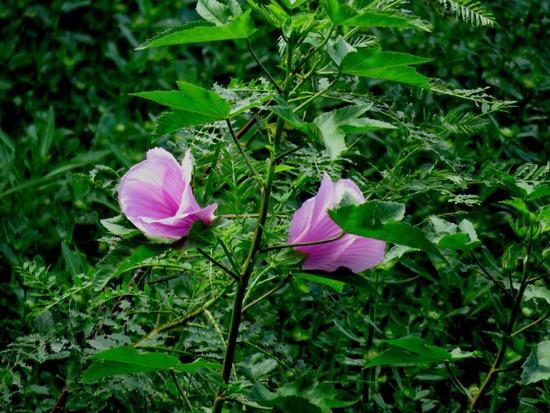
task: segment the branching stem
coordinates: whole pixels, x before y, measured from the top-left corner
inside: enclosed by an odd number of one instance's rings
[[[256,54],[249,39],[247,39],[247,46],[253,58],[267,76],[268,78],[279,94],[283,94],[284,91],[268,70],[263,64]]]
[[[292,248],[305,246],[309,246],[320,245],[336,241],[344,237],[346,233],[342,231],[340,234],[335,237],[329,239],[318,241],[307,242],[288,244],[281,244],[268,247],[262,249],[261,252],[265,252],[275,250],[288,248]]]
[[[231,136],[234,142],[238,149],[240,154],[245,162],[251,173],[254,178],[258,183],[261,187],[263,184],[262,179],[254,167],[250,160],[248,156],[245,152],[240,142],[235,133],[230,120],[226,118],[226,122]]]
[[[197,251],[202,255],[209,261],[214,265],[222,270],[232,277],[235,281],[239,281],[239,276],[233,271],[220,262],[215,259],[203,250],[201,248],[197,248]]]
[[[512,336],[515,323],[519,314],[521,307],[521,303],[526,289],[529,283],[528,266],[528,262],[530,257],[532,242],[532,227],[529,233],[525,254],[523,258],[522,277],[518,291],[515,297],[513,305],[508,322],[503,333],[502,341],[499,347],[496,357],[478,391],[471,401],[471,408],[472,412],[477,411],[479,402],[481,398],[487,390],[492,381],[499,372],[500,364],[502,363],[509,341]]]

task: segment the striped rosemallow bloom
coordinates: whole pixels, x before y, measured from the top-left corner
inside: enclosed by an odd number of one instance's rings
[[[334,184],[329,176],[325,174],[317,194],[306,201],[295,213],[291,221],[289,233],[289,244],[318,242],[338,237],[342,233],[342,229],[328,216],[328,210],[334,208],[345,198],[357,204],[365,202],[364,196],[355,183],[348,179],[340,179]],[[295,246],[295,250],[307,255],[302,267],[305,270],[320,270],[332,273],[340,267],[346,267],[356,274],[379,264],[384,260],[385,242],[355,235],[346,234],[341,237],[329,242],[315,245]]]
[[[122,211],[129,220],[148,237],[163,242],[172,242],[188,235],[194,222],[201,220],[207,225],[212,222],[218,204],[213,204],[203,208],[199,206],[192,192],[191,183],[193,164],[191,153],[187,151],[181,163],[176,160],[172,154],[161,148],[155,148],[148,151],[145,160],[133,166],[123,177],[120,183],[118,193],[119,203]]]

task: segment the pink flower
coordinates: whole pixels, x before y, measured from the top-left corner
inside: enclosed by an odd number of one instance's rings
[[[188,235],[192,225],[196,220],[201,220],[206,224],[210,224],[213,219],[217,204],[213,204],[204,208],[200,207],[194,197],[191,186],[191,180],[193,165],[191,154],[187,151],[180,165],[173,155],[161,148],[155,148],[148,151],[145,160],[133,166],[123,177],[120,184],[118,194],[121,210],[132,223],[149,237],[161,241],[174,241]]]
[[[334,184],[329,176],[325,173],[317,195],[307,200],[295,213],[290,224],[289,239],[289,244],[316,242],[338,237],[343,231],[329,216],[327,210],[335,208],[345,196],[358,203],[365,202],[364,196],[355,183],[347,179],[340,179]],[[297,251],[308,255],[302,266],[303,270],[319,270],[332,272],[341,267],[345,267],[357,273],[382,263],[384,256],[385,242],[377,240],[349,234],[345,234],[342,238],[327,243],[315,245],[294,247]]]

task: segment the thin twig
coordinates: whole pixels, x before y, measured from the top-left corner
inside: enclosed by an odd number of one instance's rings
[[[270,407],[263,406],[255,403],[249,403],[249,402],[232,397],[227,397],[223,400],[230,402],[235,402],[240,404],[243,406],[247,407],[251,407],[257,410],[267,410],[271,411],[274,410]]]
[[[148,333],[133,344],[133,347],[140,347],[140,343],[141,343],[160,333],[171,329],[176,328],[187,323],[187,322],[200,314],[218,300],[233,283],[232,282],[227,284],[219,294],[213,297],[203,305],[190,312],[183,316],[171,321],[161,325],[155,328]]]
[[[471,396],[469,392],[456,376],[452,370],[449,362],[445,362],[445,366],[454,385],[464,394],[465,394],[469,401],[471,401]]]
[[[242,312],[244,313],[250,308],[257,304],[266,298],[272,295],[288,284],[292,277],[290,273],[279,285],[273,288],[262,295],[253,301],[243,307]]]
[[[170,368],[169,371],[172,379],[182,399],[182,405],[185,401],[191,412],[193,410],[193,406],[191,404],[189,400],[186,396],[178,381],[173,368]]]
[[[480,260],[474,252],[473,256],[476,262],[481,269],[482,270],[482,274],[486,276],[489,279],[502,291],[506,294],[514,298],[514,294],[508,289],[498,280],[488,271]],[[510,287],[512,287],[511,284]]]
[[[514,337],[524,332],[530,328],[536,325],[550,317],[550,308],[546,313],[538,318],[532,322],[521,328],[511,334],[511,337]]]
[[[228,127],[231,136],[241,155],[246,164],[254,178],[262,188],[263,182],[261,178],[256,170],[250,161],[248,156],[242,147],[234,131],[230,120],[226,118],[226,123]]]
[[[66,399],[68,393],[68,389],[67,385],[65,385],[62,391],[55,404],[50,412],[51,413],[55,413],[58,409],[62,407]]]
[[[542,279],[550,277],[549,276],[549,274],[546,274],[542,275],[536,276],[529,278],[528,283],[532,284],[533,283],[537,281]]]
[[[528,284],[529,275],[528,274],[528,264],[531,252],[532,245],[533,227],[531,227],[529,232],[527,246],[523,260],[522,277],[518,291],[515,297],[510,317],[503,333],[503,337],[494,361],[489,370],[476,395],[471,399],[471,409],[473,413],[477,411],[479,401],[491,383],[495,375],[498,375],[498,371],[503,360],[515,323],[520,311],[522,299]]]
[[[283,90],[276,80],[273,77],[269,71],[263,64],[258,57],[253,49],[252,45],[249,39],[247,39],[247,45],[250,52],[252,56],[256,62],[267,76],[279,94],[283,94]]]
[[[225,243],[221,238],[218,238],[218,242],[224,251],[225,254],[230,263],[232,268],[235,273],[238,273],[240,269],[234,259],[233,255]]]
[[[197,248],[197,251],[213,264],[224,271],[225,272],[232,277],[235,281],[239,281],[239,276],[233,271],[220,262],[215,259],[203,250],[201,248]]]
[[[306,62],[316,53],[325,46],[334,31],[336,26],[332,25],[327,36],[325,38],[317,47],[313,48],[311,48],[304,58],[303,58],[301,62],[297,64],[293,71],[293,74],[297,73]]]
[[[318,241],[289,244],[282,244],[264,248],[260,252],[265,252],[275,250],[287,248],[292,248],[306,246],[320,245],[336,241],[344,237],[347,234],[343,231],[337,236],[329,239]]]

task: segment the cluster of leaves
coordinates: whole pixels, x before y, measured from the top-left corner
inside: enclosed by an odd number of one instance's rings
[[[533,40],[518,50],[509,46],[544,32],[548,7],[524,0],[509,8],[467,0],[431,1],[429,9],[407,11],[403,1],[246,1],[177,2],[155,6],[145,0],[130,6],[123,2],[54,2],[50,8],[19,0],[0,12],[7,80],[0,84],[2,112],[0,139],[4,178],[0,189],[2,266],[12,272],[0,299],[9,312],[2,322],[9,332],[2,355],[0,404],[21,411],[79,410],[94,411],[191,411],[209,407],[217,386],[223,386],[231,411],[275,409],[292,412],[371,411],[462,412],[476,397],[498,352],[504,348],[499,368],[511,371],[497,378],[478,408],[490,411],[547,411],[550,398],[547,318],[550,292],[547,287],[549,210],[548,131],[545,127],[548,53]],[[345,175],[357,182],[370,201],[362,205],[346,205],[330,214],[346,232],[387,240],[390,247],[382,267],[360,274],[298,271],[301,258],[286,248],[261,251],[246,297],[232,382],[224,387],[220,375],[234,289],[227,272],[238,272],[249,251],[259,196],[254,172],[264,176],[276,119],[285,121],[283,156],[277,165],[269,214],[265,227],[265,247],[285,243],[291,213],[316,189],[323,171],[335,178]],[[218,220],[213,228],[195,227],[188,239],[173,246],[152,244],[121,217],[99,220],[119,213],[116,200],[117,169],[130,166],[150,144],[152,136],[178,156],[190,147],[196,158],[194,194],[201,203],[219,200]],[[289,61],[293,68],[288,99],[277,96]],[[171,29],[141,44],[146,33],[201,17],[202,21]],[[513,331],[505,331],[519,291],[524,296]],[[226,120],[236,128],[245,156],[234,143]],[[517,21],[516,31],[496,27],[495,21]],[[89,177],[75,174],[98,164]],[[34,49],[16,49],[17,39]],[[498,100],[481,86],[490,83]],[[170,109],[159,117],[157,103]]]

